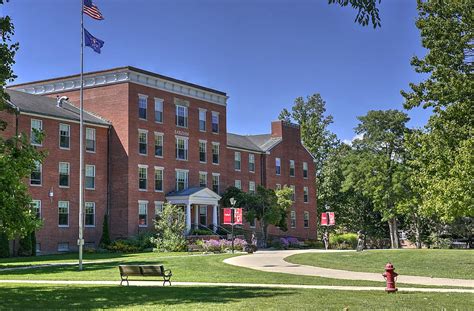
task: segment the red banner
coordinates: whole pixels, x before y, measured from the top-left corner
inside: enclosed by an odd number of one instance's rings
[[[242,224],[243,219],[242,208],[236,208],[234,211],[234,224]]]
[[[232,212],[231,208],[224,208],[223,211],[223,224],[232,224]]]
[[[328,212],[329,220],[329,225],[335,225],[335,213],[333,212]]]
[[[327,213],[322,213],[321,216],[321,225],[323,226],[327,226],[328,224],[328,217]]]

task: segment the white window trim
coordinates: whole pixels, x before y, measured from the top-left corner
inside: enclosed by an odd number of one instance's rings
[[[218,142],[212,142],[211,154],[212,156],[211,163],[214,165],[219,165],[221,161],[220,156],[220,143]],[[214,148],[212,147],[217,146],[219,147],[217,149],[218,163],[214,163],[213,158],[214,154],[213,152]]]
[[[154,187],[153,187],[155,192],[159,193],[163,193],[164,191],[164,167],[158,166],[154,166]],[[155,183],[156,185],[156,171],[158,171],[161,170],[162,174],[162,190],[156,190]]]
[[[95,190],[96,188],[95,189],[96,181],[96,166],[91,164],[86,164],[84,170],[84,178],[91,177],[86,175],[87,171],[87,167],[89,166],[94,168],[93,169],[94,175],[93,174],[94,180],[94,187],[92,188],[87,188],[85,184],[85,189],[88,190]]]
[[[240,172],[242,168],[242,155],[240,151],[234,151],[234,170]],[[239,162],[238,160],[240,168],[238,169],[235,168],[235,162],[237,162],[236,157],[237,153],[239,156]]]
[[[155,131],[154,134],[154,138],[153,149],[154,151],[156,147],[156,138],[157,136],[161,136],[162,140],[162,145],[163,155],[161,156],[157,156],[155,152],[155,151],[153,153],[156,158],[163,158],[164,156],[164,133]]]
[[[289,160],[289,176],[294,178],[296,174],[296,165],[294,160]],[[291,165],[293,162],[293,175],[291,175],[291,173],[292,165]]]
[[[138,190],[142,192],[146,192],[148,187],[148,165],[138,164]],[[145,168],[146,170],[146,189],[140,189],[140,168]]]
[[[42,185],[43,178],[42,169],[42,163],[39,163],[40,174],[41,176],[40,180],[40,184],[31,184],[31,175],[30,173],[30,178],[29,185],[33,187],[41,187]]]
[[[32,203],[35,202],[39,202],[39,219],[43,218],[42,217],[42,202],[41,200],[37,200],[33,199],[32,202]]]
[[[199,131],[202,132],[206,132],[207,130],[207,109],[201,108],[199,108],[198,119],[198,123]],[[205,128],[203,131],[200,127],[200,123],[201,119],[200,118],[201,112],[204,112],[205,116],[204,123],[205,121]]]
[[[97,145],[97,132],[95,128],[87,127],[86,126],[85,132],[86,138],[85,136],[84,143],[84,150],[89,153],[96,153]],[[86,145],[87,136],[87,132],[88,128],[90,131],[91,129],[94,134],[94,149],[93,151],[87,150]]]
[[[201,160],[198,162],[203,163],[207,163],[207,154],[208,156],[207,147],[207,140],[202,140],[200,139],[198,144],[199,148],[199,155],[201,151],[200,150],[200,145],[203,144],[205,145],[205,161],[201,161]]]
[[[281,158],[277,157],[275,159],[275,173],[277,176],[281,176]],[[276,168],[278,167],[280,168],[279,172],[280,171],[279,173],[276,172]],[[277,165],[277,160],[278,158],[279,165]]]
[[[198,174],[199,178],[199,185],[200,183],[200,176],[203,175],[205,176],[206,183],[205,187],[209,186],[208,185],[207,179],[208,173],[203,171],[199,171],[199,176]]]
[[[180,128],[188,128],[189,124],[189,107],[181,104],[175,104],[176,107],[175,114],[176,121],[175,122],[176,124],[175,125]],[[179,118],[178,112],[179,108],[177,107],[181,107],[185,108],[185,124],[184,126],[178,125],[178,116]]]
[[[296,212],[297,211],[291,211],[290,214],[290,228],[296,228],[297,226],[296,221],[297,223]],[[293,219],[294,221],[294,227],[293,224]]]
[[[256,193],[256,185],[255,181],[249,181],[249,186],[248,184],[249,188],[249,192],[248,190],[249,194],[251,191],[253,192],[251,193]],[[252,191],[251,188],[250,186],[253,185],[253,189]]]
[[[249,168],[249,172],[251,173],[255,173],[256,167],[255,158],[255,154],[253,153],[249,153],[249,159],[248,157],[249,166],[248,164]],[[254,169],[252,170],[250,170],[250,163],[253,163]],[[253,162],[250,161],[251,156],[253,156]]]
[[[70,163],[68,162],[59,162],[58,167],[58,187],[61,188],[70,188],[71,180],[71,170]],[[60,170],[61,164],[67,164],[68,166],[68,186],[64,186],[59,184],[60,182]]]
[[[146,214],[145,213],[146,218],[146,224],[144,225],[139,224],[139,227],[148,227],[148,200],[138,200],[138,210],[137,217],[138,215],[138,220],[140,220],[140,204],[145,204],[146,206],[146,210],[145,208]]]
[[[155,213],[154,212],[155,217],[161,214],[163,212],[164,206],[164,201],[154,201]],[[157,212],[157,205],[158,205],[161,204],[162,208],[162,212],[159,214]]]
[[[147,118],[145,119],[140,117],[139,113],[138,115],[138,119],[140,120],[144,120],[146,121],[148,117],[148,95],[140,94],[138,94],[138,99],[139,97],[138,104],[138,109],[140,109],[140,100],[141,98],[145,99],[146,103],[146,109],[145,107],[146,112],[146,116]]]
[[[148,130],[142,129],[138,129],[138,154],[142,156],[147,156],[148,154]],[[146,146],[145,153],[140,153],[140,134],[145,134],[145,136],[146,142],[145,140]]]
[[[189,159],[189,137],[175,135],[175,146],[176,160],[179,161],[188,161]],[[184,145],[186,153],[186,159],[179,159],[177,149],[178,151],[178,147],[177,140],[179,139],[183,139],[184,141]]]
[[[220,130],[220,113],[216,111],[211,111],[211,133],[215,134],[219,134]],[[217,122],[218,130],[219,131],[215,132],[212,130],[213,120],[213,116],[216,115],[217,115]]]
[[[304,179],[308,179],[309,173],[309,169],[308,164],[307,162],[303,162],[303,177]],[[306,163],[306,177],[304,177],[305,165]]]
[[[309,226],[310,216],[308,211],[304,211],[303,216],[303,228],[305,229],[309,229],[310,225]],[[307,214],[308,216],[307,222],[308,220],[308,226],[305,226],[305,222],[306,220],[305,218]]]
[[[164,99],[160,98],[154,97],[154,117],[153,115],[154,121],[155,123],[162,124],[164,123]],[[161,102],[161,107],[162,119],[161,123],[160,121],[156,121],[156,104],[157,102]]]
[[[58,201],[57,208],[58,208],[57,212],[58,210],[58,227],[63,228],[68,228],[70,223],[70,206],[69,201]],[[59,203],[61,202],[66,202],[67,204],[67,208],[68,214],[67,212],[68,218],[67,218],[68,220],[68,224],[66,225],[60,225],[59,222],[59,207],[60,209]]]
[[[87,228],[92,228],[96,227],[96,206],[95,202],[85,202],[84,207],[84,226]],[[86,207],[85,205],[88,203],[92,203],[93,205],[94,214],[93,212],[94,218],[94,225],[86,225]]]
[[[234,179],[234,187],[241,190],[242,188],[242,183],[240,179],[236,179],[235,181]],[[238,185],[239,183],[240,187],[237,187],[237,180],[239,182]]]
[[[34,146],[42,147],[43,145],[43,143],[42,142],[38,144],[39,143],[33,143],[31,142],[31,138],[33,133],[33,129],[32,125],[33,121],[39,121],[41,126],[40,127],[40,132],[42,132],[44,131],[43,124],[43,120],[39,119],[32,119],[34,118],[30,119],[30,144]]]
[[[63,123],[59,123],[58,130],[58,143],[59,149],[64,150],[70,150],[71,146],[71,126],[68,124]],[[68,132],[69,136],[68,137],[69,143],[69,147],[61,147],[61,125],[67,126],[68,128]]]
[[[303,200],[304,204],[309,204],[309,187],[303,187]],[[304,200],[304,199],[306,193],[307,201]]]
[[[187,169],[175,169],[175,185],[176,191],[178,188],[178,172],[182,172],[186,173],[185,176],[186,176],[185,181],[185,185],[184,189],[190,188],[189,187],[189,170]]]

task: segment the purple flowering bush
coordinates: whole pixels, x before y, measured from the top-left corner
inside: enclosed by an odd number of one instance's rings
[[[273,241],[272,246],[279,249],[298,248],[300,247],[300,244],[297,238],[293,237],[283,237]]]
[[[221,240],[204,240],[198,243],[202,246],[202,247],[205,252],[224,252],[231,249],[232,247],[232,241],[223,239],[219,239]],[[246,241],[242,239],[238,238],[234,239],[234,249],[238,251],[243,251],[247,243]]]

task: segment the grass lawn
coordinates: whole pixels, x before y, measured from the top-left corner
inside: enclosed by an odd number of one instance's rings
[[[397,273],[404,275],[424,276],[446,278],[474,279],[474,250],[442,250],[426,249],[414,250],[369,250],[361,252],[319,253],[311,253],[294,255],[285,259],[286,261],[297,264],[309,265],[327,268],[339,269],[362,272],[370,272],[383,273],[386,262],[391,262],[394,266]]]
[[[307,289],[284,289],[213,287],[145,287],[95,286],[70,286],[11,284],[0,284],[0,294],[1,308],[22,309],[51,309],[68,308],[75,309],[118,308],[155,309],[218,310],[243,309],[314,310],[329,309],[342,310],[346,307],[350,310],[371,310],[375,309],[398,310],[472,310],[474,294],[422,293],[405,293],[387,294],[383,292],[353,292]]]

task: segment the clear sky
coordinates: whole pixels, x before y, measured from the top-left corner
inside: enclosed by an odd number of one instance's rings
[[[87,47],[85,51],[85,71],[92,71],[127,65],[134,66],[226,92],[228,96],[228,131],[243,134],[269,133],[271,121],[276,119],[282,108],[290,108],[296,97],[320,93],[327,103],[327,113],[334,115],[334,123],[331,128],[341,139],[351,139],[354,135],[353,129],[357,124],[357,117],[372,109],[402,109],[401,89],[407,90],[409,82],[418,82],[422,77],[414,72],[409,63],[413,55],[423,56],[419,33],[415,26],[416,0],[385,0],[380,4],[382,28],[363,27],[353,22],[357,11],[327,4],[327,0],[105,0],[94,0],[106,18],[101,22],[84,16],[86,28],[95,36],[105,41],[101,55],[97,54]],[[2,7],[1,13],[11,15],[16,29],[15,40],[21,42],[14,69],[18,83],[78,73],[80,69],[80,14],[81,0],[12,0]],[[409,111],[411,126],[419,127],[425,124],[429,112],[420,109]]]

